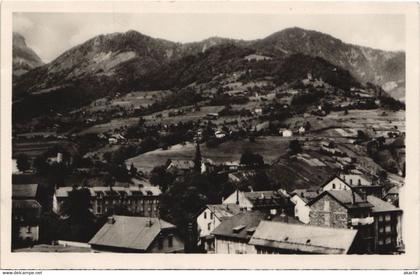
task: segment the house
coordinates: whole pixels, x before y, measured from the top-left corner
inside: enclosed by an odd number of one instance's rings
[[[197,224],[199,232],[200,243],[206,251],[214,251],[214,237],[211,233],[225,218],[233,216],[241,212],[239,206],[235,204],[213,204],[211,205],[206,205],[205,209],[197,216]]]
[[[42,207],[37,200],[38,192],[38,184],[13,184],[12,187],[12,244],[15,246],[27,245],[35,243],[39,240],[39,223]]]
[[[372,195],[374,195],[380,198],[382,198],[384,194],[382,193],[384,192],[383,185],[379,184],[372,179],[369,178],[363,174],[355,173],[351,174],[341,174],[340,177],[347,183],[357,192],[361,194]]]
[[[358,229],[361,237],[365,246],[363,250],[367,253],[373,252],[373,243],[374,239],[373,230],[372,231],[374,221],[371,213],[373,205],[368,202],[355,192],[351,190],[329,190],[323,192],[307,204],[311,207],[310,214],[310,225],[340,228],[351,228]]]
[[[357,241],[357,230],[352,229],[334,228],[330,228],[297,224],[290,224],[281,222],[269,221],[261,221],[253,234],[249,244],[254,246],[258,254],[350,254],[356,251],[358,246]]]
[[[388,190],[388,191],[383,198],[383,199],[397,207],[399,207],[399,188],[396,186],[395,186]]]
[[[309,222],[310,207],[308,205],[309,201],[313,199],[317,196],[319,195],[319,191],[314,191],[307,189],[295,189],[290,193],[291,197],[290,199],[291,201],[294,205],[294,216],[299,219],[302,223],[306,224],[310,223]]]
[[[163,220],[158,218],[139,217],[121,216],[115,215],[108,218],[108,220],[89,242],[93,251],[100,252],[114,252],[137,253],[178,253],[184,251],[184,244],[177,231],[176,226]]]
[[[155,217],[159,217],[159,207],[161,190],[157,187],[151,186],[130,186],[126,187],[118,186],[111,187],[105,186],[97,186],[93,187],[82,187],[88,190],[90,194],[92,211],[96,215],[102,215],[108,213],[112,213],[116,207],[124,207],[131,213],[136,216]],[[56,189],[55,196],[57,203],[57,208],[60,209],[74,189],[73,187],[61,187]],[[82,189],[80,186],[76,190]]]
[[[297,131],[299,135],[304,135],[306,131],[305,127],[301,126],[302,127],[299,127]]]
[[[227,161],[223,163],[223,166],[227,167],[228,170],[232,171],[236,171],[238,170],[240,165],[240,161]]]
[[[363,196],[370,195],[374,195],[380,197],[382,197],[383,190],[383,186],[379,184],[375,184],[367,179],[364,175],[352,174],[343,174],[339,176],[341,177],[336,176],[324,183],[321,187],[323,191],[332,190],[352,190]]]
[[[206,116],[206,118],[212,120],[217,119],[219,118],[219,114],[217,113],[208,113]]]
[[[255,246],[249,243],[256,229],[262,220],[270,220],[281,221],[289,223],[300,223],[292,217],[288,216],[283,213],[279,216],[277,213],[269,214],[259,211],[245,211],[231,217],[224,219],[219,226],[214,229],[212,233],[215,239],[215,254],[256,254],[256,250]]]
[[[256,108],[255,107],[254,112],[256,115],[261,115],[263,113],[263,109],[261,108]]]
[[[256,125],[255,126],[254,128],[256,132],[260,132],[264,130],[269,129],[270,124],[269,121],[265,121],[265,122],[260,123]]]
[[[283,192],[275,191],[253,191],[247,192],[236,190],[221,203],[226,204],[237,204],[241,208],[248,210],[264,210],[269,211],[273,209],[278,210],[285,210],[287,214],[293,214],[294,205],[290,200],[289,196]]]
[[[337,176],[333,176],[330,180],[326,181],[321,187],[322,192],[323,191],[336,190],[351,190],[352,186],[348,183],[344,181],[344,180]]]
[[[219,130],[215,132],[215,137],[219,139],[221,139],[225,137],[226,135],[226,133],[224,131],[220,130]]]
[[[293,132],[291,130],[283,128],[282,128],[280,129],[279,130],[279,135],[285,137],[289,137],[293,136]]]
[[[166,168],[169,172],[181,173],[185,173],[193,169],[194,169],[195,163],[194,165],[194,161],[190,160],[169,160],[169,161]]]
[[[402,236],[402,210],[396,207],[390,203],[382,200],[372,195],[367,197],[367,201],[373,205],[372,211],[372,215],[374,218],[374,228],[375,232],[374,251],[378,253],[386,253],[395,252],[399,249],[403,247]]]

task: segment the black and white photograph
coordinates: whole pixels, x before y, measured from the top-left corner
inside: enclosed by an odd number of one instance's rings
[[[406,231],[411,221],[405,217],[407,207],[417,207],[403,194],[407,185],[418,186],[418,182],[406,181],[407,107],[409,102],[406,84],[407,34],[406,14],[400,13],[335,13],[316,14],[205,12],[171,13],[141,13],[134,12],[32,12],[12,12],[10,138],[11,148],[10,217],[1,217],[9,220],[10,252],[15,255],[32,253],[82,253],[88,257],[93,253],[164,254],[234,254],[299,255],[384,255],[402,257],[411,239]]]

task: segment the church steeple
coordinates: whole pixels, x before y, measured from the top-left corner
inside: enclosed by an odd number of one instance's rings
[[[202,158],[200,147],[199,140],[197,136],[196,141],[196,150],[194,160],[194,170],[199,173],[201,172]]]

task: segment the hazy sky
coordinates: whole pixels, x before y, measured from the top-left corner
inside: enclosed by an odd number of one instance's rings
[[[68,49],[85,41],[97,35],[116,32],[124,32],[128,30],[135,30],[152,37],[161,38],[177,42],[187,42],[198,41],[213,36],[250,40],[264,37],[288,27],[298,27],[320,31],[331,35],[345,42],[387,50],[405,50],[405,17],[401,15],[370,14],[366,15],[297,15],[249,14],[139,14],[85,13],[15,13],[13,19],[13,30],[22,34],[26,39],[27,44],[36,51],[44,62],[49,62]]]

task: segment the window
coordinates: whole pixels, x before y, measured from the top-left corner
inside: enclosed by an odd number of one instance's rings
[[[358,179],[358,184],[360,187],[361,183],[361,179]]]
[[[29,226],[27,226],[27,233],[30,234],[31,232],[31,227]]]
[[[97,212],[100,213],[101,213],[101,209],[102,211],[101,206],[98,206],[97,208]]]
[[[210,232],[211,229],[211,223],[208,223],[207,228]]]
[[[330,211],[330,202],[328,201],[324,201],[324,211]]]
[[[379,221],[382,222],[383,220],[383,216],[381,214],[379,217]]]
[[[391,237],[387,237],[385,241],[385,244],[390,244],[391,242]]]
[[[391,215],[389,214],[388,213],[385,217],[385,221],[390,221],[391,219]]]
[[[205,211],[204,214],[204,219],[207,219],[207,211]]]
[[[380,227],[379,230],[380,233],[383,233],[384,231],[384,227]]]
[[[336,188],[336,184],[334,182],[332,185],[333,190],[334,189]]]
[[[168,238],[168,247],[172,247],[173,245],[173,235],[169,235]]]
[[[391,233],[391,226],[389,225],[388,224],[385,228],[385,232],[389,233],[390,231]]]
[[[213,212],[211,212],[210,215],[210,219],[213,220]]]
[[[354,184],[353,183],[353,180],[351,178],[350,180],[350,185]]]
[[[331,225],[330,224],[330,214],[328,213],[324,215],[324,224],[327,226]]]
[[[384,243],[382,239],[379,239],[378,243],[379,245],[383,245]]]

